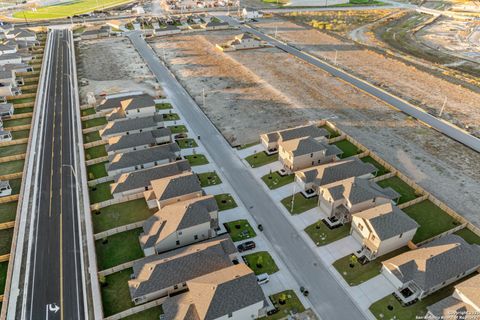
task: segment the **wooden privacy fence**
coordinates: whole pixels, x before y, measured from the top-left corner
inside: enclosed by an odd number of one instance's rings
[[[26,155],[25,152],[24,154],[14,155],[4,157],[0,157],[0,163],[3,163],[12,161],[21,160],[25,159]]]
[[[143,193],[136,193],[138,194],[134,194],[119,198],[110,199],[102,202],[93,204],[90,206],[91,210],[97,210],[111,205],[118,204],[134,200],[140,199],[144,197]]]
[[[88,128],[82,129],[82,133],[84,134],[96,131],[98,131],[104,128],[106,126],[104,125],[98,125],[100,126],[96,126]]]
[[[108,161],[108,156],[102,156],[104,157],[100,157],[93,159],[92,159],[85,161],[85,165],[88,166],[99,163],[103,162]]]
[[[87,182],[88,186],[91,187],[97,184],[98,184],[110,181],[113,183],[114,181],[114,177],[110,176],[107,176],[92,180],[91,180]]]
[[[0,180],[12,180],[21,178],[23,174],[23,172],[19,172],[15,173],[2,175],[0,176]]]
[[[139,305],[121,312],[105,318],[105,320],[118,320],[137,313],[159,306],[163,304],[167,297],[164,297],[144,304]]]
[[[21,139],[16,139],[9,141],[4,141],[0,142],[0,147],[15,145],[19,144],[23,144],[28,143],[28,138],[23,138]]]
[[[110,236],[123,232],[132,230],[143,226],[144,221],[139,221],[134,223],[122,226],[98,233],[94,235],[94,240],[99,240],[104,238]]]
[[[103,140],[99,140],[95,141],[87,143],[84,144],[84,149],[86,149],[97,146],[101,145],[105,145],[109,143],[108,142]]]
[[[14,227],[15,225],[15,221],[8,221],[10,222],[5,222],[0,224],[0,230],[10,229]]]
[[[17,193],[16,195],[12,195],[3,197],[0,198],[0,204],[7,203],[11,202],[16,201],[18,200],[19,196]]]

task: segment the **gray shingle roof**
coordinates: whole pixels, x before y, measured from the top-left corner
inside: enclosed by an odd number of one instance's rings
[[[157,200],[165,200],[180,196],[202,191],[202,188],[199,180],[196,174],[190,172],[157,180],[150,181]]]
[[[170,176],[176,175],[186,171],[190,171],[191,168],[188,160],[180,160],[178,161],[146,169],[139,170],[121,175],[114,186],[113,185],[112,193],[118,193],[136,189],[146,187],[150,185],[150,181],[163,178]]]
[[[476,267],[480,267],[480,246],[468,244],[464,239],[459,236],[451,234],[430,242],[414,250],[409,251],[381,263],[394,274],[402,283],[406,283],[412,280],[421,288],[425,291],[431,288],[460,275],[464,272]]]
[[[10,111],[13,107],[13,104],[11,103],[0,103],[0,114],[6,113]]]
[[[177,158],[174,152],[180,152],[180,149],[176,143],[168,143],[170,144],[161,145],[145,149],[130,152],[122,154],[117,154],[109,157],[110,162],[107,166],[107,171],[110,171],[122,169],[134,166],[141,166],[139,165],[150,163],[167,159],[171,162]]]
[[[287,141],[289,140],[296,139],[309,136],[313,138],[323,137],[327,137],[330,133],[328,131],[322,128],[318,128],[317,126],[313,125],[306,125],[274,132],[268,133],[267,135],[269,142]]]
[[[348,200],[352,204],[357,204],[380,197],[386,198],[391,200],[399,198],[401,196],[396,191],[389,187],[384,189],[374,182],[369,180],[356,177],[352,177],[347,179],[343,180],[338,184],[327,188],[333,199],[338,200],[343,198]]]
[[[150,131],[125,135],[109,140],[109,144],[106,147],[107,152],[114,152],[118,150],[140,146],[148,145],[152,145],[156,144],[156,139],[159,138],[171,135],[171,130],[168,128],[161,128]]]
[[[436,317],[436,320],[449,320],[447,319],[456,320],[466,319],[474,320],[479,318],[473,316],[479,312],[471,305],[460,300],[459,300],[452,296],[447,297],[427,307],[427,310]]]
[[[111,97],[105,97],[96,108],[97,111],[107,110],[109,109],[116,108],[120,108],[121,106],[121,101],[125,100],[138,95],[144,95],[144,93],[138,92],[133,92],[131,93],[126,93],[122,96],[118,96],[119,94],[112,95]]]
[[[131,131],[145,129],[146,132],[150,128],[163,128],[163,117],[160,115],[154,115],[150,116],[138,118],[126,119],[117,121],[109,122],[105,127],[101,134],[103,136],[109,135],[122,134],[128,131]]]
[[[297,139],[293,139],[283,142],[285,141],[280,142],[280,143],[285,151],[290,152],[295,156],[299,156],[317,152],[321,151],[325,151],[325,156],[338,155],[344,153],[337,146],[326,143],[315,139],[309,136]]]

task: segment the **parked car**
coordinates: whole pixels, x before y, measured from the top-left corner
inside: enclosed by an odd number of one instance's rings
[[[279,309],[277,308],[273,309],[272,309],[267,312],[267,316],[268,316],[278,313]]]
[[[175,134],[174,139],[179,139],[186,138],[189,136],[185,133],[181,133],[176,135]]]
[[[243,243],[242,243],[237,246],[237,248],[239,252],[242,252],[256,248],[256,245],[254,241],[247,241]]]
[[[267,273],[263,273],[258,275],[257,276],[257,283],[261,285],[269,282],[269,275]]]

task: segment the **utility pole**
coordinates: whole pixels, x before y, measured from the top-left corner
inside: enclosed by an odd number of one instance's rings
[[[445,108],[447,101],[447,97],[445,97],[442,107],[439,114],[439,117],[442,117],[443,112]]]

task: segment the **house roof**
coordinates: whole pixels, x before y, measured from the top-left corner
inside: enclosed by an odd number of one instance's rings
[[[176,143],[170,143],[149,148],[125,153],[121,154],[116,154],[109,157],[109,162],[110,162],[107,166],[107,171],[110,171],[122,169],[130,167],[167,159],[171,162],[175,160],[177,157],[175,153],[180,151],[180,149]]]
[[[136,189],[141,188],[147,187],[150,185],[150,181],[163,178],[170,176],[176,175],[183,172],[192,170],[188,161],[189,160],[181,160],[174,162],[149,168],[122,174],[118,179],[112,186],[112,193],[118,193]]]
[[[35,32],[30,31],[25,29],[14,29],[8,32],[9,33],[14,34],[15,39],[16,38],[21,37],[31,37],[36,35]]]
[[[202,224],[211,222],[210,212],[218,211],[218,207],[214,197],[211,194],[206,196],[198,197],[166,206],[158,211],[144,222],[143,227],[144,233],[141,240],[145,247],[151,247],[160,242],[173,233],[177,231],[181,230]],[[211,229],[217,227],[217,225],[211,225]]]
[[[0,60],[7,60],[16,59],[20,59],[23,57],[18,53],[7,53],[5,54],[1,54],[0,56]]]
[[[0,113],[4,113],[8,112],[13,109],[13,104],[11,103],[0,103]]]
[[[469,300],[478,308],[480,308],[480,275],[477,275],[456,285],[455,288],[458,291]]]
[[[459,236],[451,234],[432,241],[414,250],[409,251],[382,262],[383,266],[389,270],[396,277],[403,283],[413,281],[421,288],[425,291],[444,282],[460,275],[464,272],[476,267],[480,266],[480,246],[468,244],[464,239]]]
[[[126,92],[115,94],[110,95],[104,98],[96,108],[97,111],[107,110],[109,109],[116,108],[120,108],[121,106],[121,101],[125,100],[138,95],[144,95],[145,93],[137,91],[133,91],[135,92]]]
[[[310,136],[311,138],[325,137],[329,136],[329,132],[323,128],[319,128],[315,125],[303,125],[305,126],[300,126],[292,128],[279,131],[272,132],[265,135],[267,138],[268,142],[273,142],[286,141]]]
[[[325,187],[328,191],[334,201],[342,199],[346,199],[350,204],[357,204],[380,197],[386,198],[391,200],[399,198],[401,195],[390,187],[384,189],[374,182],[369,180],[356,177],[351,177],[340,181],[338,184],[332,184]]]
[[[343,160],[317,166],[303,170],[297,171],[296,175],[304,176],[305,183],[313,183],[318,186],[323,186],[349,178],[357,176],[360,176],[371,173],[375,173],[378,169],[372,164],[363,162],[357,158],[352,158]]]
[[[199,319],[210,320],[217,319],[260,302],[264,302],[264,295],[262,290],[258,284],[255,275],[250,268],[244,264],[238,264],[198,277],[187,282],[189,291],[172,299],[167,299],[163,305],[164,310],[164,314],[168,320],[179,319],[185,319],[185,315],[191,319]]]
[[[163,118],[160,114],[151,116],[114,121],[108,122],[104,129],[102,130],[101,135],[110,135],[121,134],[125,132],[129,131],[159,127],[163,127]]]
[[[427,307],[427,310],[439,320],[444,319],[450,319],[454,320],[467,319],[473,320],[478,318],[473,316],[475,314],[479,312],[471,305],[460,300],[459,300],[452,296],[447,297]],[[472,315],[472,317],[467,316]],[[430,317],[426,319],[431,319]]]
[[[115,136],[108,139],[108,144],[106,148],[106,152],[115,152],[115,151],[138,146],[148,145],[152,145],[156,144],[157,139],[163,137],[171,135],[171,130],[168,128],[162,128],[154,130],[148,131],[126,135],[120,136]]]
[[[8,180],[0,180],[0,188],[10,188],[10,185]]]
[[[151,182],[152,190],[154,194],[156,199],[160,201],[196,192],[202,191],[201,185],[197,175],[190,172],[185,172],[174,176],[170,176],[165,178],[153,180]]]
[[[228,23],[226,22],[220,21],[222,22],[212,21],[211,21],[206,24],[206,27],[223,26],[228,25]]]
[[[279,144],[286,152],[293,154],[293,156],[299,156],[317,152],[325,151],[325,156],[339,155],[344,152],[334,145],[330,145],[327,143],[319,141],[309,136],[285,141],[280,141]]]
[[[380,240],[385,240],[401,234],[415,229],[419,227],[419,224],[400,209],[390,203],[386,203],[357,213],[352,216],[365,220],[373,229],[373,230]]]
[[[134,279],[129,281],[130,292],[132,299],[170,287],[209,273],[217,271],[232,265],[229,255],[233,254],[237,252],[236,248],[229,236],[226,234],[221,236],[157,255],[153,255],[137,261],[133,265],[133,273]]]
[[[6,51],[13,50],[17,50],[17,45],[15,44],[8,45],[2,44],[0,44],[0,51]]]

